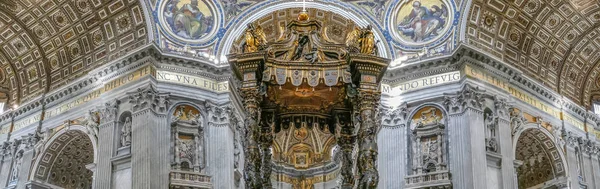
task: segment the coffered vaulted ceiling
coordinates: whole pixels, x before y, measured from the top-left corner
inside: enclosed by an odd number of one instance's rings
[[[474,45],[487,52],[520,69],[528,76],[539,81],[548,87],[577,103],[589,106],[591,97],[599,88],[597,84],[600,67],[600,10],[600,1],[578,0],[474,0],[467,18],[466,37],[469,44]]]
[[[25,102],[42,94],[62,86],[95,68],[121,56],[133,48],[147,43],[147,34],[143,10],[138,0],[0,0],[0,64],[2,68],[0,72],[0,85],[7,89],[13,103]]]
[[[132,49],[148,43],[148,33],[141,0],[0,0],[0,85],[8,92],[12,103],[21,103],[58,88],[99,66],[124,55]],[[521,70],[528,76],[580,104],[589,105],[590,99],[600,95],[600,28],[600,1],[578,0],[473,0],[466,10],[461,11],[462,18],[466,23],[465,34],[467,43],[477,47],[488,53]]]

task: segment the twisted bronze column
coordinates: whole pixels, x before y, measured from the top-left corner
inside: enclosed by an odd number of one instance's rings
[[[376,163],[378,152],[378,147],[376,142],[377,132],[379,128],[379,123],[376,122],[376,111],[379,104],[380,92],[361,89],[357,97],[358,108],[360,119],[360,126],[358,136],[359,147],[357,163],[358,167],[358,173],[360,177],[358,184],[358,189],[373,189],[377,188],[379,177]]]
[[[258,90],[255,86],[254,88],[242,88],[241,93],[244,97],[244,107],[247,112],[247,116],[245,120],[245,127],[246,135],[244,140],[245,146],[244,150],[245,156],[244,177],[246,188],[251,189],[258,189],[262,188],[261,169],[262,166],[261,155],[258,141],[260,137],[260,132],[258,124],[260,108],[259,105],[262,98],[259,94]]]

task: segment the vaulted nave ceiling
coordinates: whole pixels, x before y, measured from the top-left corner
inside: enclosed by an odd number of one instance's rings
[[[147,43],[145,20],[143,14],[143,9],[138,0],[0,0],[0,65],[4,68],[0,70],[0,84],[6,88],[10,89],[11,102],[15,103],[24,102],[60,87],[95,68],[121,56],[131,49]]]
[[[577,103],[589,106],[590,102],[590,96],[600,88],[597,81],[600,71],[600,1],[576,0],[510,0],[506,1],[484,0],[474,0],[469,12],[465,34],[468,43],[485,51],[520,69],[528,76],[533,78]]]
[[[383,56],[405,62],[418,61],[418,54],[425,47],[429,48],[428,57],[450,54],[461,43],[471,45],[484,51],[521,70],[527,76],[536,80],[579,104],[589,106],[590,100],[600,96],[600,1],[576,0],[409,0],[401,1],[343,0],[339,1],[311,1],[306,3],[309,8],[325,9],[353,20],[363,27],[370,23],[381,42]],[[199,54],[193,56],[217,67],[228,65],[221,58],[231,50],[231,39],[242,31],[246,23],[253,22],[277,10],[301,6],[300,1],[218,0],[203,0],[199,1],[204,20],[201,33],[193,36],[186,36],[173,31],[168,19],[163,18],[176,2],[178,6],[191,1],[155,0],[0,0],[0,92],[7,90],[11,103],[20,104],[65,85],[103,64],[122,56],[133,49],[153,41],[167,52],[181,55],[183,50],[190,48]],[[399,25],[410,12],[417,1],[427,8],[442,12],[440,29],[430,38],[419,38],[402,32]]]

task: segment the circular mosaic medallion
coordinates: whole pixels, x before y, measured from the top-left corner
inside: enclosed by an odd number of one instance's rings
[[[204,0],[166,0],[160,5],[158,18],[164,32],[177,39],[187,42],[200,42],[210,36],[215,32],[217,27],[216,13],[213,5],[210,1]]]
[[[391,27],[393,31],[392,35],[407,45],[418,46],[430,43],[438,40],[443,37],[449,30],[452,25],[453,15],[454,14],[453,7],[447,0],[406,0],[401,2],[395,10]]]

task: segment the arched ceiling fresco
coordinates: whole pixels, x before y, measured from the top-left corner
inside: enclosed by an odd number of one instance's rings
[[[24,102],[60,87],[93,69],[123,55],[132,49],[147,43],[147,33],[143,9],[142,5],[136,0],[116,0],[112,1],[100,0],[2,0],[0,4],[0,64],[2,68],[0,72],[0,85],[10,89],[11,102],[16,103]]]

